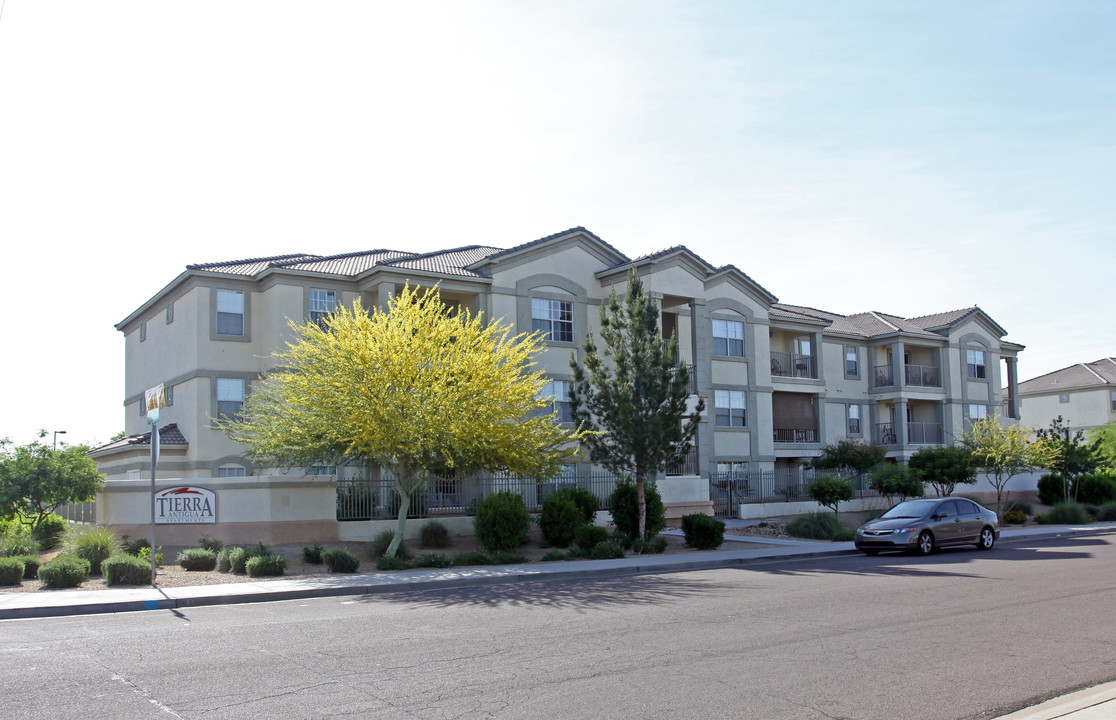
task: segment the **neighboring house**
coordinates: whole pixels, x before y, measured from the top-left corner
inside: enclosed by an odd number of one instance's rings
[[[565,413],[571,374],[568,363],[589,330],[598,331],[598,308],[613,288],[622,293],[628,269],[634,266],[661,307],[664,338],[677,332],[683,361],[693,366],[693,390],[707,401],[694,454],[670,474],[707,477],[711,472],[740,470],[767,471],[797,467],[818,455],[821,447],[846,436],[884,444],[891,458],[903,461],[923,446],[950,442],[964,422],[1007,407],[1006,417],[1015,417],[1016,356],[1023,346],[1003,340],[1007,332],[977,306],[913,319],[873,311],[848,316],[784,303],[732,264],[716,268],[682,245],[632,260],[585,228],[575,228],[512,248],[472,246],[421,254],[384,249],[326,257],[302,254],[193,265],[117,325],[125,337],[126,439],[97,448],[92,453],[109,479],[144,477],[151,471],[141,447],[147,428],[141,402],[144,390],[164,382],[168,395],[161,422],[176,424],[175,446],[158,464],[161,477],[206,478],[280,473],[251,466],[242,447],[212,428],[212,417],[237,411],[260,374],[272,368],[271,355],[293,336],[289,323],[320,319],[342,303],[382,307],[406,284],[440,288],[443,301],[512,324],[517,332],[540,330],[548,335],[540,365],[550,379],[546,391],[560,411]],[[333,473],[333,468],[299,468],[293,474]]]
[[[1093,362],[1074,365],[1019,383],[1019,395],[1021,402],[1021,420],[1024,425],[1045,428],[1057,417],[1061,416],[1066,426],[1074,430],[1095,428],[1116,421],[1116,358],[1108,357]]]

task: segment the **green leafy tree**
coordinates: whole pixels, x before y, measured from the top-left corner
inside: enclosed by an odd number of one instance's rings
[[[659,324],[660,311],[655,301],[645,295],[642,282],[633,268],[629,273],[624,298],[620,300],[614,289],[600,311],[601,340],[605,343],[602,354],[590,332],[582,346],[584,364],[578,363],[576,356],[570,358],[573,380],[570,397],[574,421],[591,432],[583,439],[590,452],[590,459],[615,473],[633,476],[636,485],[639,511],[639,537],[646,537],[646,483],[669,465],[682,461],[691,450],[704,404],[700,399],[693,415],[686,419],[690,371],[679,359],[677,336],[672,336],[664,346]]]
[[[1110,470],[1116,470],[1116,421],[1089,431],[1088,436],[1089,441],[1095,444],[1098,466]]]
[[[836,517],[839,521],[838,509],[839,503],[849,501],[855,498],[856,490],[848,481],[829,475],[821,475],[805,487],[806,493],[820,505],[832,508]]]
[[[1076,495],[1076,487],[1073,482],[1077,477],[1092,473],[1097,467],[1100,461],[1098,450],[1100,441],[1087,441],[1082,430],[1071,432],[1070,428],[1064,424],[1063,418],[1060,414],[1051,423],[1049,428],[1036,430],[1036,437],[1047,442],[1058,449],[1058,456],[1049,469],[1060,475],[1063,481],[1063,501],[1070,502],[1070,488],[1074,486]]]
[[[870,477],[870,487],[881,495],[885,496],[890,504],[893,499],[897,495],[901,500],[910,497],[921,497],[925,494],[923,484],[907,465],[899,464],[881,464],[872,471]]]
[[[820,455],[812,460],[812,465],[816,468],[826,470],[849,470],[856,473],[858,480],[862,480],[865,474],[877,467],[884,460],[887,451],[884,446],[851,439],[842,439],[837,442],[823,447]]]
[[[103,485],[103,478],[94,461],[86,455],[89,448],[83,445],[67,446],[55,450],[52,445],[36,441],[24,446],[15,446],[5,438],[0,443],[0,517],[16,517],[34,531],[46,518],[63,505],[93,500]]]
[[[908,464],[913,473],[922,481],[931,485],[939,497],[951,496],[958,484],[975,484],[977,480],[977,469],[975,465],[972,451],[963,446],[931,446],[920,449],[912,455]]]
[[[967,431],[961,433],[961,444],[971,452],[975,466],[986,474],[997,493],[997,514],[1003,515],[1003,494],[1009,481],[1016,475],[1042,468],[1049,468],[1059,458],[1060,450],[1056,443],[1042,439],[1031,441],[1032,428],[1026,428],[1016,424],[1003,424],[997,414],[973,421]]]
[[[547,380],[533,366],[541,347],[538,334],[512,336],[509,328],[463,311],[452,315],[435,289],[424,293],[407,286],[386,308],[365,312],[358,300],[350,310],[342,306],[322,324],[291,325],[296,335],[285,351],[276,354],[276,369],[265,376],[247,399],[239,416],[216,421],[230,438],[247,444],[258,462],[287,467],[314,464],[377,464],[391,471],[399,498],[396,532],[384,555],[395,557],[402,539],[411,499],[431,476],[450,473],[465,474],[481,470],[506,470],[545,478],[555,474],[563,464],[576,459],[581,431],[561,426],[555,414],[542,413],[548,403],[538,395]]]

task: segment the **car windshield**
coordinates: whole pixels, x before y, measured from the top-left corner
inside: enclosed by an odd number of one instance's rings
[[[919,518],[923,516],[935,501],[917,500],[912,500],[899,503],[878,517],[882,519]]]

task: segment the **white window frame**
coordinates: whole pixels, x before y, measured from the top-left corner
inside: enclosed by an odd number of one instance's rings
[[[325,321],[327,317],[336,311],[337,303],[336,291],[320,288],[310,288],[310,322],[317,324],[324,327]]]
[[[985,351],[977,349],[967,349],[967,375],[969,379],[987,379],[986,355]]]
[[[740,390],[714,390],[715,420],[715,427],[722,428],[747,427],[747,392]]]
[[[216,335],[230,337],[244,337],[246,333],[245,293],[242,291],[217,288],[216,293]],[[239,329],[228,324],[235,323],[236,318],[239,318]]]
[[[574,343],[573,301],[531,298],[532,330],[543,333],[543,339],[548,342],[563,343]]]
[[[967,418],[972,421],[986,419],[988,416],[988,405],[982,404],[970,403],[967,407]]]
[[[744,357],[744,323],[741,321],[712,318],[713,355],[723,357]]]
[[[558,379],[548,381],[540,391],[539,397],[549,403],[550,407],[544,413],[558,412],[558,421],[564,423],[573,423],[571,400],[570,399],[571,381]]]
[[[234,417],[242,410],[247,389],[247,382],[242,379],[217,377],[216,382],[216,403],[217,417]]]
[[[846,427],[848,436],[861,436],[863,433],[863,425],[861,417],[861,406],[858,404],[850,404],[847,406],[846,419]]]
[[[225,465],[217,468],[217,472],[216,477],[220,478],[247,477],[247,470],[245,467],[238,465]]]
[[[859,347],[852,345],[846,345],[844,348],[844,357],[845,377],[858,378],[860,374]],[[852,369],[850,372],[850,362]]]

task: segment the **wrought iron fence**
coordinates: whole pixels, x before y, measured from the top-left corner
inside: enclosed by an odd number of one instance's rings
[[[719,517],[737,517],[739,504],[802,501],[810,500],[805,488],[820,475],[833,475],[844,478],[853,484],[858,497],[871,497],[876,495],[863,480],[857,478],[855,474],[846,471],[822,470],[807,468],[787,468],[776,470],[714,473],[710,475],[710,498],[713,503],[714,514]]]
[[[616,476],[605,472],[572,473],[545,480],[511,474],[479,474],[461,478],[430,478],[411,496],[407,518],[428,518],[474,515],[481,499],[497,492],[509,490],[520,495],[531,512],[540,512],[543,500],[561,487],[585,487],[598,498],[598,509],[606,509],[608,498],[616,487]],[[380,479],[347,478],[337,482],[337,507],[336,516],[338,521],[358,521],[395,519],[398,515],[401,500],[390,473],[384,470]]]
[[[59,507],[54,514],[71,522],[86,524],[96,524],[96,501],[89,501],[89,502],[70,504]]]
[[[937,367],[913,364],[907,364],[905,367],[905,381],[907,385],[933,387],[941,387],[940,373]]]
[[[813,356],[805,354],[771,351],[771,375],[776,376],[807,378],[817,378],[817,373],[815,367],[815,360]]]

